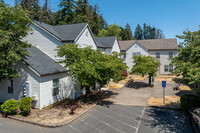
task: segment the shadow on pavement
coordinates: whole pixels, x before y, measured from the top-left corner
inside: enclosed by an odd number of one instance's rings
[[[170,132],[177,133],[192,133],[194,132],[191,125],[190,126],[189,117],[185,115],[184,115],[182,111],[175,111],[163,109],[148,109],[145,111],[145,115],[143,117],[142,122],[145,124],[142,126],[147,126],[151,128],[151,129],[155,131],[155,128],[157,132],[167,132],[172,133]]]
[[[125,85],[125,86],[129,88],[138,89],[146,87],[148,87],[148,84],[144,82],[134,81],[136,82],[130,82]]]

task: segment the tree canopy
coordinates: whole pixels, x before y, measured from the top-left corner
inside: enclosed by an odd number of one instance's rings
[[[151,79],[154,75],[155,77],[158,70],[157,67],[159,67],[160,64],[158,60],[157,60],[153,57],[149,56],[137,55],[139,56],[134,56],[133,59],[133,63],[135,64],[132,69],[131,72],[132,73],[142,75],[142,76],[147,75],[149,76],[149,86],[151,86]]]
[[[190,84],[196,83],[200,83],[200,30],[193,32],[187,30],[183,32],[183,35],[177,36],[179,38],[184,40],[183,42],[179,44],[178,53],[179,53],[177,57],[172,58],[172,60],[171,64],[175,66],[174,73],[178,75],[183,75],[183,78]]]
[[[64,63],[66,68],[70,70],[69,72],[72,77],[79,82],[82,86],[86,88],[86,92],[89,93],[90,88],[95,82],[96,80],[100,85],[104,85],[112,78],[116,81],[121,80],[122,76],[120,72],[122,70],[126,71],[127,67],[124,63],[123,65],[123,60],[117,57],[119,56],[116,52],[111,55],[104,54],[100,51],[91,49],[91,47],[81,48],[78,47],[78,45],[70,44],[66,44],[58,47],[58,55],[62,57],[65,56],[66,58],[65,60],[60,62],[60,63]]]
[[[32,21],[28,18],[28,13],[18,6],[14,7],[9,6],[2,3],[0,3],[0,52],[0,81],[1,81],[7,78],[13,78],[17,76],[18,76],[16,72],[13,68],[13,66],[21,60],[22,60],[23,56],[28,55],[26,48],[30,46],[30,45],[25,42],[22,41],[22,38],[25,37],[30,29],[26,25]]]

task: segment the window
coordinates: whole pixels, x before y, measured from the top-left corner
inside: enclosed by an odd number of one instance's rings
[[[173,52],[169,52],[169,58],[173,58]]]
[[[160,52],[156,52],[156,59],[160,59]]]
[[[133,57],[137,55],[141,55],[141,52],[133,52]]]
[[[53,79],[53,96],[55,96],[59,94],[59,79]]]
[[[172,72],[173,70],[173,66],[169,65],[164,65],[164,72]]]
[[[8,93],[13,94],[13,80],[11,80],[13,79],[9,80],[8,89]]]

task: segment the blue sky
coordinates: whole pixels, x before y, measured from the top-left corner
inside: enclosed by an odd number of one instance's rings
[[[190,29],[188,30],[194,31],[199,29],[200,21],[200,0],[89,0],[90,4],[95,5],[93,4],[98,4],[101,12],[106,21],[110,24],[116,23],[121,26],[124,27],[127,22],[130,24],[133,30],[135,29],[137,24],[143,25],[141,24],[146,23],[149,25],[154,26],[163,30],[164,33],[166,38],[174,38],[176,34],[177,35],[181,35],[185,29]],[[50,0],[50,7],[53,11],[57,11],[59,9],[58,6],[60,0]],[[14,4],[14,0],[5,0],[6,3],[9,4],[13,5]],[[42,5],[44,0],[40,0],[41,5]]]

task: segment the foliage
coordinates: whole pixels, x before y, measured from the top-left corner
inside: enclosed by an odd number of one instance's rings
[[[200,88],[197,88],[196,93],[199,97],[200,95]]]
[[[120,37],[121,29],[115,22],[113,25],[109,25],[106,29],[102,29],[101,32],[100,30],[98,35],[99,37],[112,36],[117,36],[118,38],[118,40],[122,40],[121,35]]]
[[[31,105],[32,99],[30,97],[26,97],[21,99],[19,107],[21,111],[22,115],[26,116],[27,115],[29,114],[31,109]]]
[[[200,83],[200,30],[193,32],[187,30],[182,33],[185,35],[180,36],[176,36],[180,38],[180,39],[184,39],[184,42],[180,43],[178,50],[179,55],[173,58],[172,59],[171,64],[175,66],[175,68],[174,73],[177,75],[183,75],[183,77],[189,84]]]
[[[18,109],[18,102],[16,100],[12,99],[11,99],[9,100],[8,100],[1,105],[1,111],[7,115],[14,114],[16,114]]]
[[[133,63],[135,64],[131,71],[132,72],[130,73],[139,74],[143,76],[148,74],[149,76],[149,87],[151,84],[151,80],[152,76],[156,76],[156,72],[158,71],[157,66],[158,68],[160,64],[159,61],[152,57],[150,56],[146,56],[141,55],[137,56],[134,56],[133,59]]]
[[[122,37],[122,40],[132,40],[133,38],[133,36],[131,28],[129,24],[127,23],[125,27],[126,28],[121,28],[120,36]]]
[[[0,52],[0,81],[1,81],[7,78],[12,78],[18,76],[16,72],[13,68],[14,65],[18,62],[22,60],[23,56],[28,55],[26,48],[30,46],[30,45],[25,42],[22,41],[22,38],[25,37],[30,29],[26,25],[31,22],[31,21],[28,16],[27,12],[26,12],[21,8],[19,6],[15,7],[11,7],[11,6],[0,3]]]
[[[180,102],[181,100],[181,108],[186,112],[187,112],[191,109],[196,107],[200,107],[200,97],[198,96],[193,95],[189,94],[185,94],[181,95]]]
[[[134,39],[138,40],[142,40],[143,38],[143,31],[140,25],[138,24],[135,30],[134,35]]]
[[[79,48],[78,45],[71,44],[66,44],[58,47],[58,55],[62,57],[65,56],[66,60],[60,62],[60,63],[64,63],[66,68],[70,69],[69,73],[73,78],[74,80],[78,80],[78,81],[82,86],[86,88],[87,93],[89,93],[90,87],[93,86],[94,82],[97,81],[100,85],[104,85],[112,78],[116,81],[121,80],[122,76],[120,72],[122,70],[126,70],[127,68],[122,59],[118,58],[119,56],[116,52],[111,55],[103,54],[102,52],[98,50],[94,50],[89,47],[83,48]]]

